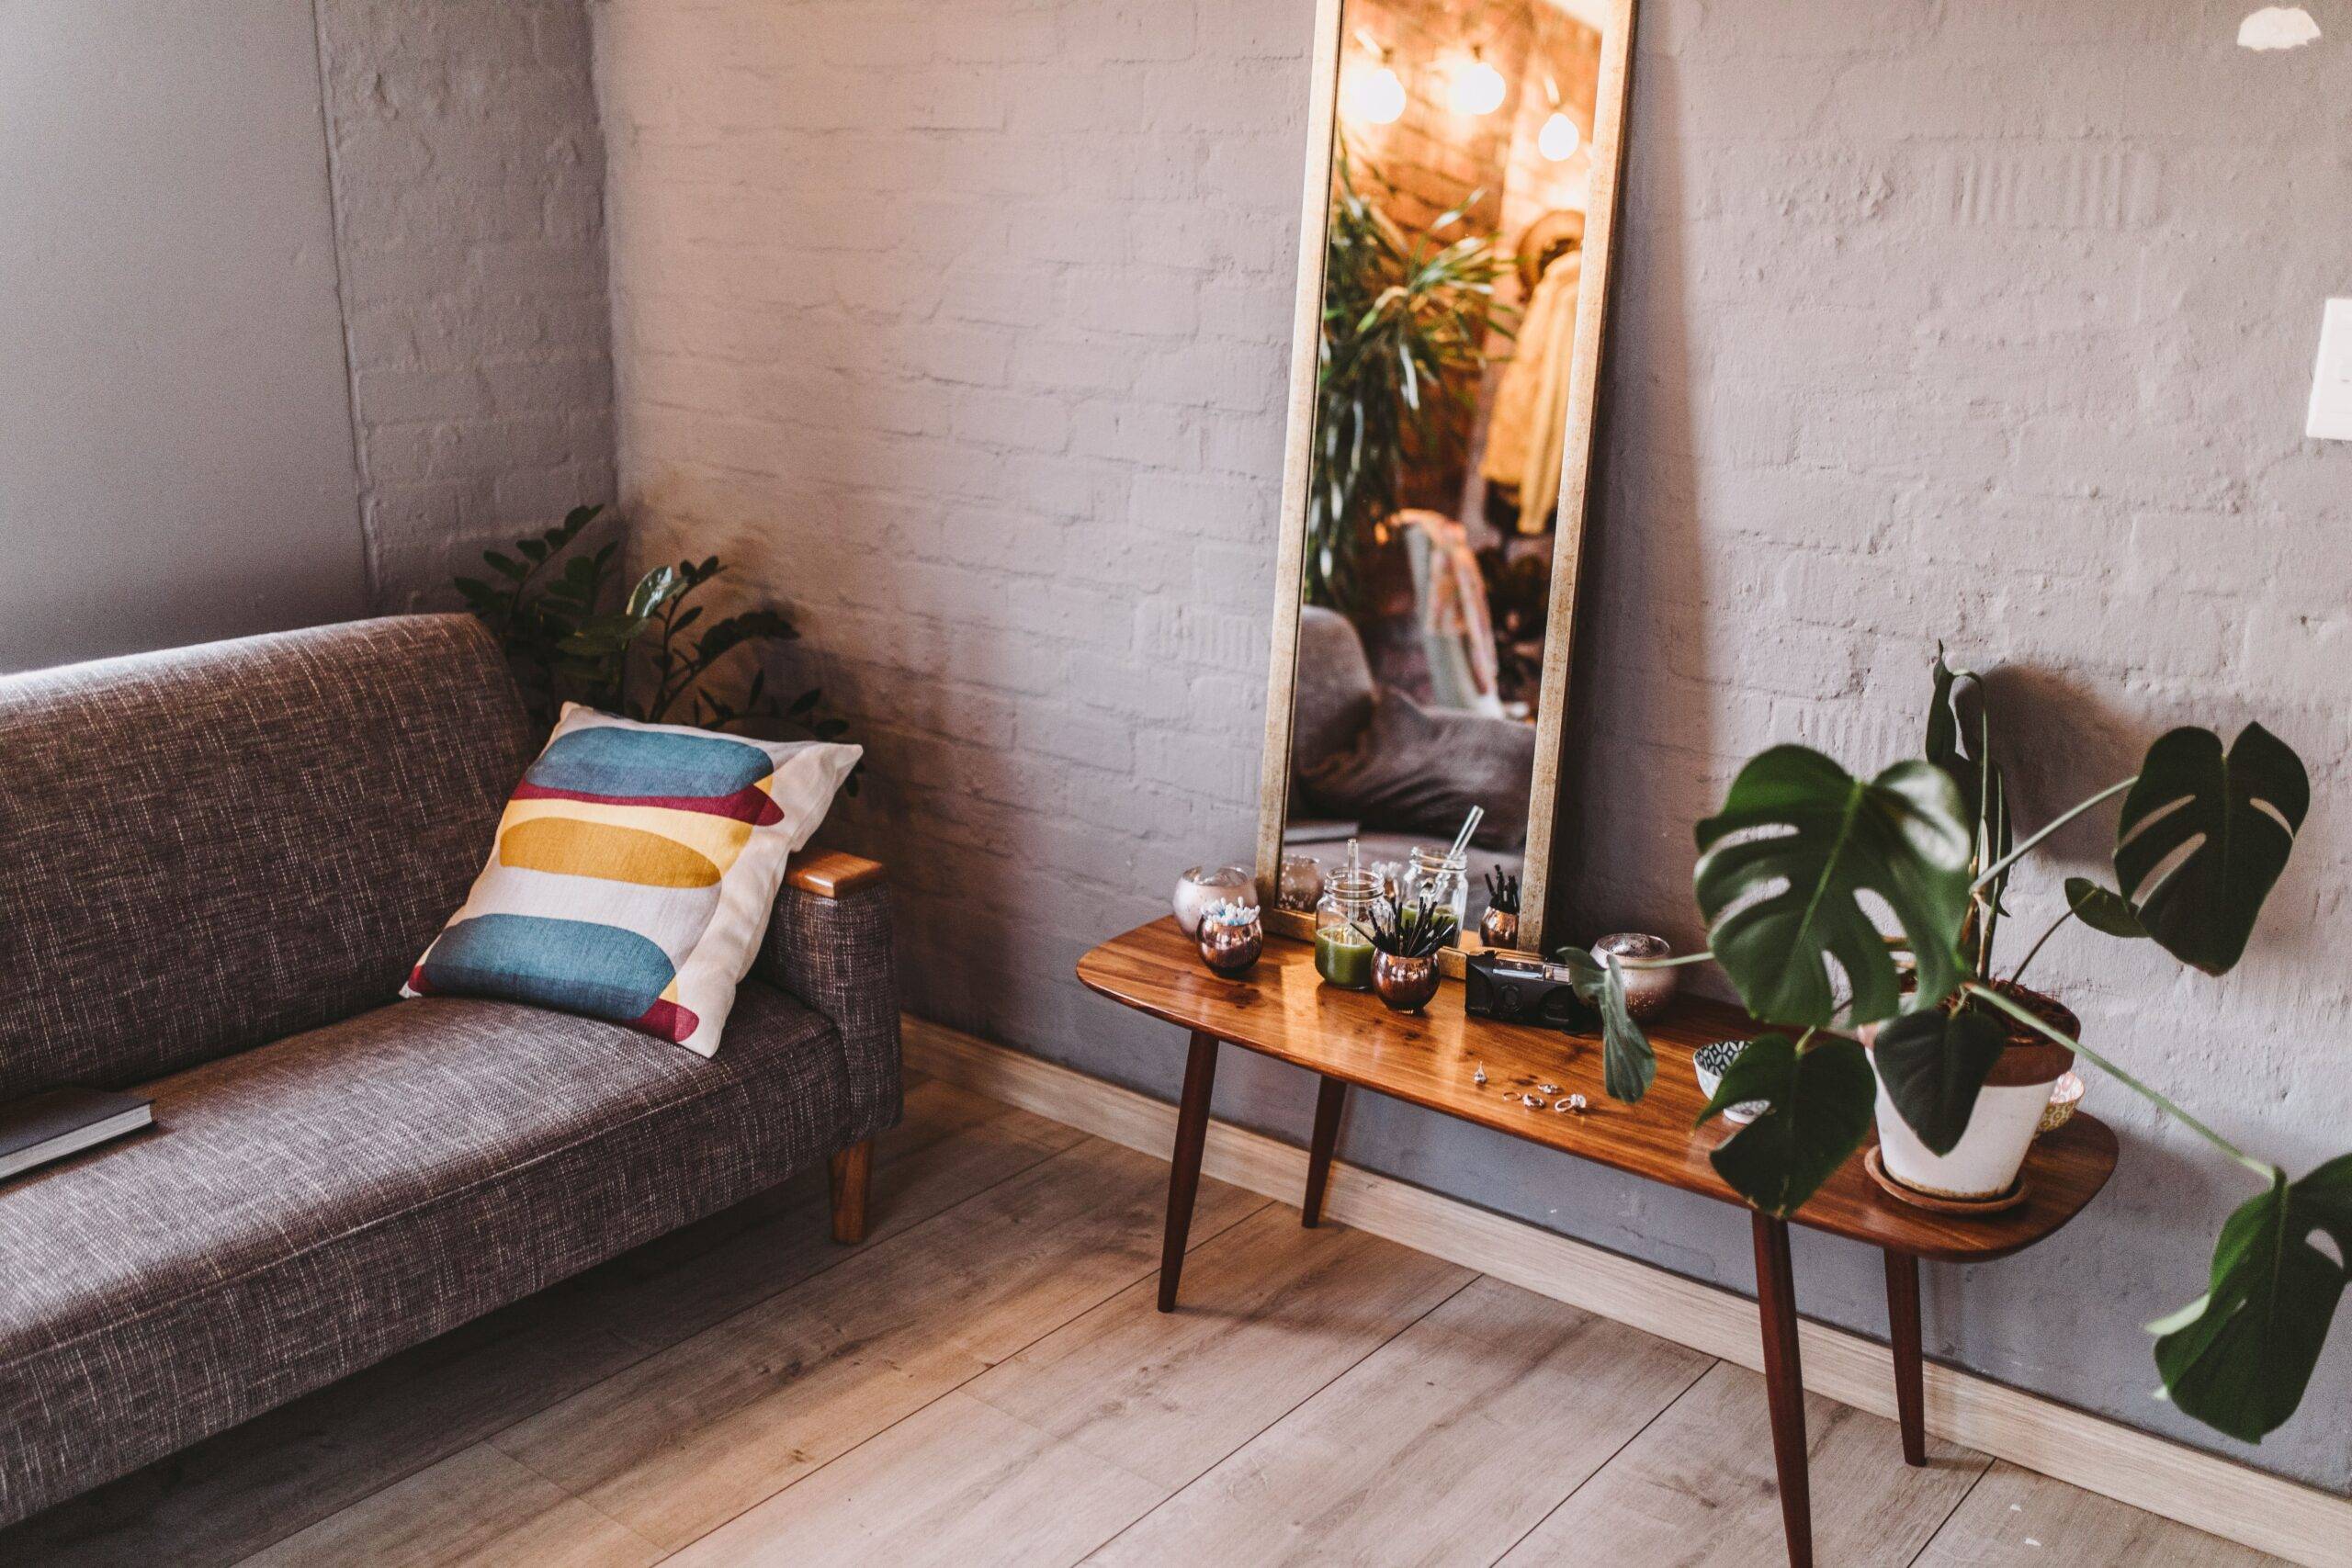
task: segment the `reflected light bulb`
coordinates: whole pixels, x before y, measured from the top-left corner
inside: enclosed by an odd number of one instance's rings
[[[1553,163],[1563,162],[1574,155],[1580,144],[1580,133],[1576,122],[1563,112],[1555,111],[1545,122],[1539,132],[1538,146],[1543,156]]]
[[[1407,105],[1406,90],[1395,72],[1385,65],[1371,70],[1357,72],[1351,77],[1347,97],[1349,118],[1363,123],[1380,125],[1392,123],[1400,118]]]
[[[1452,81],[1450,98],[1451,106],[1456,113],[1472,116],[1487,115],[1499,107],[1507,96],[1507,84],[1499,72],[1481,59],[1475,59],[1455,73]]]

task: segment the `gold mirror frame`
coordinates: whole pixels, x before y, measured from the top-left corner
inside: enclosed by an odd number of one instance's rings
[[[1536,717],[1536,742],[1522,881],[1521,946],[1541,953],[1558,812],[1558,767],[1564,737],[1595,408],[1605,330],[1623,163],[1623,141],[1635,0],[1610,0],[1610,20],[1602,39],[1592,140],[1592,189],[1587,215],[1583,287],[1600,308],[1580,311],[1576,330],[1550,600]],[[1288,425],[1255,874],[1268,928],[1297,938],[1312,937],[1311,915],[1277,908],[1275,893],[1288,805],[1301,591],[1337,118],[1343,0],[1317,0],[1305,180],[1287,415]],[[1476,931],[1464,932],[1464,948],[1476,950]],[[1458,953],[1446,968],[1458,974]]]

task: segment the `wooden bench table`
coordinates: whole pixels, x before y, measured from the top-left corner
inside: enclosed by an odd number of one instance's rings
[[[1445,984],[1422,1016],[1393,1014],[1371,994],[1321,985],[1309,943],[1269,935],[1264,956],[1251,973],[1231,981],[1209,973],[1171,918],[1163,918],[1095,948],[1078,964],[1079,979],[1095,992],[1191,1032],[1175,1140],[1159,1293],[1159,1310],[1174,1310],[1207,1127],[1217,1047],[1227,1043],[1310,1069],[1321,1077],[1302,1213],[1305,1225],[1317,1224],[1348,1085],[1359,1086],[1686,1191],[1747,1207],[1714,1171],[1708,1155],[1735,1130],[1721,1122],[1693,1127],[1703,1104],[1690,1061],[1707,1043],[1759,1032],[1738,1010],[1702,999],[1684,998],[1648,1030],[1657,1055],[1657,1080],[1639,1106],[1624,1106],[1604,1094],[1600,1038],[1465,1017],[1460,984]],[[1789,1222],[1751,1210],[1766,1382],[1789,1557],[1795,1568],[1811,1568],[1812,1546],[1802,1379],[1788,1228],[1791,1223],[1866,1243],[1883,1251],[1902,1445],[1909,1464],[1925,1464],[1918,1259],[1974,1262],[2009,1255],[2058,1230],[2098,1192],[2116,1165],[2116,1137],[2103,1122],[2080,1113],[2036,1144],[2026,1166],[2027,1201],[1999,1215],[1954,1217],[1924,1211],[1886,1195],[1852,1158]],[[1580,1092],[1589,1109],[1579,1113],[1527,1108],[1518,1097],[1542,1084],[1557,1086],[1550,1100]]]

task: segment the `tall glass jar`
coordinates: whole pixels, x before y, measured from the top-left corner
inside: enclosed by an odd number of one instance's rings
[[[1373,948],[1364,932],[1372,928],[1372,907],[1383,891],[1383,880],[1373,871],[1343,867],[1328,876],[1324,894],[1315,911],[1316,967],[1326,983],[1346,989],[1363,990],[1371,987]]]
[[[1435,911],[1451,916],[1454,933],[1445,945],[1458,947],[1466,917],[1468,896],[1466,854],[1449,858],[1442,851],[1415,847],[1396,899],[1400,912],[1417,908],[1425,894],[1429,895]]]

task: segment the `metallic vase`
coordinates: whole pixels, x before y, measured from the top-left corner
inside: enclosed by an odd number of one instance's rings
[[[1198,931],[1198,948],[1204,962],[1215,974],[1228,977],[1241,976],[1254,966],[1262,954],[1264,944],[1262,922],[1253,908],[1248,920],[1230,922],[1204,918]]]
[[[1479,926],[1481,942],[1488,950],[1509,951],[1517,949],[1520,931],[1520,916],[1517,912],[1500,910],[1490,907],[1482,917]]]
[[[1405,957],[1381,952],[1374,953],[1373,961],[1373,987],[1383,1003],[1395,1011],[1418,1012],[1434,997],[1441,980],[1436,956]]]

